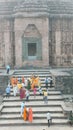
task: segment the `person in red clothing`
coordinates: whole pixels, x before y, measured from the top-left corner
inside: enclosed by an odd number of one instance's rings
[[[20,90],[20,99],[21,99],[25,98],[26,94],[25,96],[26,91],[25,88],[21,87]]]
[[[22,79],[22,83],[25,83],[25,80],[23,76]]]
[[[33,115],[32,108],[30,106],[28,113],[28,118],[29,122],[32,122],[33,120]]]

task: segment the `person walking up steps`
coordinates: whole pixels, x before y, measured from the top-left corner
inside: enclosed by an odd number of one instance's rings
[[[47,115],[48,127],[49,127],[52,122],[52,120],[50,112],[48,112]]]
[[[43,94],[44,103],[47,104],[48,102],[48,95],[47,91],[44,91]]]

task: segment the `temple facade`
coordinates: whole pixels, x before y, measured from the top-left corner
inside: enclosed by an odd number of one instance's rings
[[[71,0],[2,0],[0,3],[0,67],[4,67],[8,64],[13,67],[35,66],[38,67],[61,66],[59,67],[64,66],[69,67],[73,66],[73,1]]]

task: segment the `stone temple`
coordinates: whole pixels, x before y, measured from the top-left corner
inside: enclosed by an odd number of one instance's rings
[[[12,66],[12,67],[17,66],[15,67],[31,66],[42,67],[57,66],[64,66],[69,67],[73,66],[73,0],[0,0],[0,67],[4,67],[8,64]]]

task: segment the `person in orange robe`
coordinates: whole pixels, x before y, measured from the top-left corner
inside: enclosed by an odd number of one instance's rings
[[[18,80],[16,76],[15,78],[15,84],[19,83],[18,82]]]
[[[28,117],[29,122],[32,122],[33,120],[33,115],[32,108],[29,108]]]
[[[25,106],[24,108],[23,115],[23,119],[26,121],[28,118],[28,112]]]
[[[31,89],[34,89],[34,83],[35,77],[32,73],[31,79],[30,77],[31,81]]]
[[[36,87],[38,87],[39,77],[36,77],[34,81]]]
[[[31,85],[31,89],[33,90],[35,86],[35,82],[34,81]]]
[[[31,86],[32,91],[34,88],[35,87],[39,86],[38,85],[38,81],[39,81],[38,77],[35,76]]]
[[[15,77],[11,77],[11,82],[12,88],[14,86],[15,82]]]

